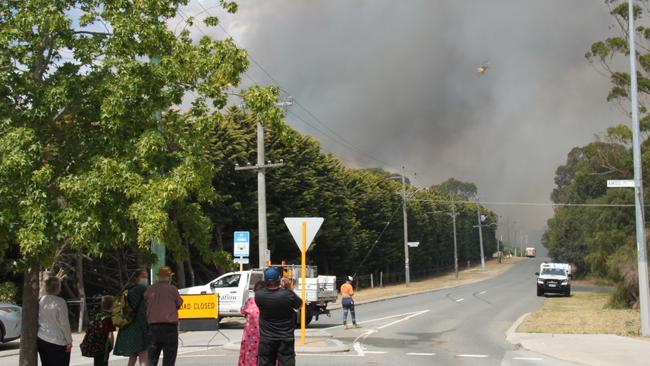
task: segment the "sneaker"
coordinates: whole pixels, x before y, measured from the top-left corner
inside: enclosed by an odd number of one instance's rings
[[[357,323],[353,323],[353,327],[356,328],[360,328],[360,327]]]
[[[345,330],[350,329],[350,327],[345,323],[343,323],[343,326]]]

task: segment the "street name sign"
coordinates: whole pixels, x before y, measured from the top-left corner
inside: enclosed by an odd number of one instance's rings
[[[634,180],[607,180],[607,187],[610,188],[634,188],[635,186]]]
[[[243,264],[249,264],[250,262],[249,258],[247,257],[236,257],[238,258],[234,258],[234,263]]]
[[[233,257],[249,257],[250,239],[250,233],[247,231],[234,231],[234,250]]]
[[[325,219],[321,217],[285,217],[284,221],[296,243],[301,251],[306,251],[309,247]],[[303,238],[303,233],[302,229],[304,223],[306,228],[305,237],[305,246],[303,250],[302,246]]]

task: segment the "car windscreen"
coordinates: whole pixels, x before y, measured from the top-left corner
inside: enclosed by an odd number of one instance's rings
[[[565,271],[564,269],[556,268],[546,268],[542,270],[542,275],[552,275],[563,276],[565,275]]]

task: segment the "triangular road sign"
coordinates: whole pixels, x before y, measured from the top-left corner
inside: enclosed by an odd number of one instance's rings
[[[307,250],[312,242],[318,231],[325,219],[321,217],[285,217],[284,220],[286,225],[299,248],[302,252],[301,244],[302,246],[302,229],[303,223],[306,223],[306,246],[305,250]]]

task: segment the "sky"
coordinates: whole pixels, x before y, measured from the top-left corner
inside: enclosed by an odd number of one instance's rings
[[[279,85],[298,102],[288,109],[287,122],[295,128],[320,140],[323,149],[338,156],[350,167],[380,167],[396,172],[403,164],[415,184],[424,188],[452,177],[477,183],[481,201],[549,203],[555,169],[562,164],[571,147],[587,144],[613,124],[628,123],[626,116],[606,99],[610,82],[595,70],[584,57],[592,43],[612,35],[613,20],[604,2],[599,0],[472,0],[411,0],[395,1],[373,0],[296,0],[238,1],[239,11],[232,16],[214,7],[214,0],[193,0],[183,11],[185,15],[218,15],[224,28],[201,29],[215,38],[227,37],[226,31],[254,58],[243,84]],[[552,210],[549,206],[488,204],[490,208],[502,216],[502,230],[510,226],[511,237],[527,234],[531,245],[538,243]],[[490,68],[481,77],[474,69],[488,61]],[[193,29],[198,38],[201,31]]]

